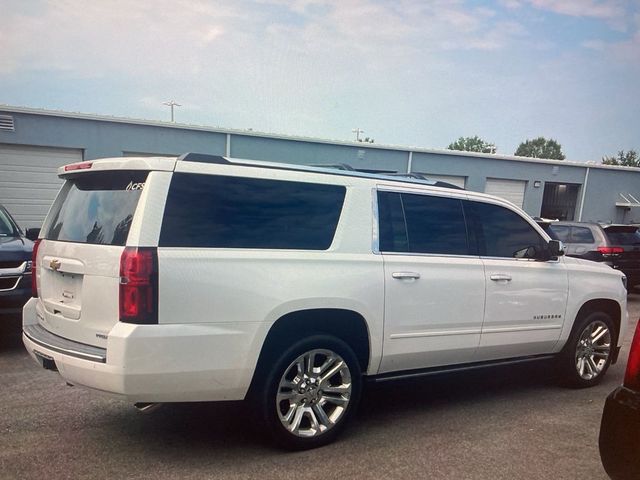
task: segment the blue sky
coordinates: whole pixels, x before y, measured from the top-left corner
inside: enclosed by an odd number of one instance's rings
[[[500,154],[512,154],[522,140],[542,136],[557,138],[569,160],[596,161],[621,149],[640,148],[640,0],[434,0],[430,1],[314,0],[201,1],[191,0],[0,0],[0,104],[15,105],[167,121],[170,111],[161,103],[173,98],[184,106],[175,109],[178,122],[345,140],[353,139],[352,129],[359,126],[379,143],[444,149],[456,137],[478,135],[496,144]]]

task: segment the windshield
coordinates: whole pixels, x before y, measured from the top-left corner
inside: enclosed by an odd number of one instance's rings
[[[11,236],[17,236],[16,228],[15,228],[13,223],[10,219],[7,213],[0,207],[0,236],[4,237]]]
[[[81,243],[115,245],[125,245],[135,210],[147,176],[147,172],[133,171],[119,171],[113,172],[87,173],[68,181],[69,185],[63,189],[52,213],[52,221],[45,235],[45,239]]]

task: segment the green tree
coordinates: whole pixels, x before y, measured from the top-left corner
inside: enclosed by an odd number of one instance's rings
[[[635,150],[630,150],[626,152],[622,150],[618,152],[617,156],[604,156],[602,159],[602,164],[609,165],[615,165],[636,167],[640,167],[640,158],[638,154]]]
[[[450,150],[467,151],[471,152],[486,153],[496,153],[496,148],[494,144],[485,141],[477,136],[471,137],[461,137],[447,147]]]
[[[514,155],[519,156],[548,159],[564,160],[566,158],[562,151],[561,145],[553,139],[546,139],[543,137],[539,137],[532,140],[527,139],[526,141],[521,143],[514,154]]]

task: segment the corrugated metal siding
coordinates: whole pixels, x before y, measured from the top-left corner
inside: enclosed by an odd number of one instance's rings
[[[0,203],[4,205],[22,228],[39,227],[42,223],[62,183],[57,176],[57,168],[65,164],[81,161],[83,157],[82,150],[0,144]]]
[[[526,184],[527,181],[491,178],[486,178],[485,193],[497,196],[507,200],[522,208],[524,203],[524,199]]]

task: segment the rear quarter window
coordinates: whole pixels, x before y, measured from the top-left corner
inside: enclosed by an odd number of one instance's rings
[[[572,227],[571,238],[572,243],[595,243],[595,239],[590,229],[585,227],[576,227]]]
[[[570,243],[570,227],[565,225],[549,225],[549,230],[554,233],[555,237],[559,240],[566,243]]]
[[[329,249],[333,240],[345,197],[346,188],[342,186],[264,179],[179,173],[174,173],[166,204],[159,245],[165,247],[237,248],[323,250]]]

